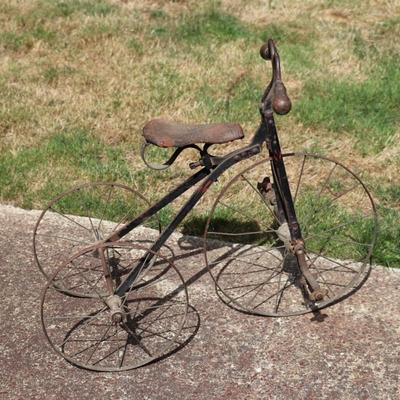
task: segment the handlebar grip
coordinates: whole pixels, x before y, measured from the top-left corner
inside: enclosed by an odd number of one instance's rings
[[[260,50],[260,54],[262,58],[266,60],[270,60],[272,65],[272,79],[265,92],[264,98],[269,98],[272,102],[272,108],[277,114],[284,115],[290,112],[291,108],[291,101],[288,96],[286,89],[282,81],[281,77],[280,60],[278,52],[274,42],[271,38],[265,44],[261,46]]]
[[[264,44],[263,44],[260,49],[260,55],[263,59],[267,60],[271,60],[271,55],[269,50],[269,46],[268,42]]]
[[[274,85],[274,89],[272,105],[273,109],[276,113],[280,115],[284,115],[290,112],[292,104],[290,98],[288,97],[286,89],[282,81],[276,81]]]

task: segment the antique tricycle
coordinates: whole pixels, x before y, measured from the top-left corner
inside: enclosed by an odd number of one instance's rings
[[[209,152],[212,146],[242,139],[244,135],[240,124],[222,123],[203,125],[181,124],[159,119],[152,120],[142,129],[145,142],[141,155],[149,167],[159,169],[168,168],[185,149],[196,149],[199,160],[190,164],[190,168],[199,170],[152,206],[139,191],[118,183],[93,183],[79,186],[53,199],[40,216],[34,231],[34,251],[36,263],[48,280],[41,300],[41,314],[44,331],[53,348],[70,362],[84,368],[102,371],[118,371],[138,367],[160,358],[180,345],[188,309],[188,295],[185,282],[174,264],[174,257],[166,243],[181,222],[208,190],[228,169],[245,160],[256,158],[255,163],[248,165],[228,181],[217,196],[209,214],[203,238],[205,261],[215,283],[218,296],[231,307],[248,314],[264,316],[287,316],[313,312],[343,300],[363,284],[370,270],[370,259],[376,235],[376,214],[373,200],[362,181],[340,162],[316,155],[281,151],[273,113],[284,115],[290,111],[291,103],[282,80],[278,51],[273,41],[269,40],[260,48],[261,57],[272,62],[272,77],[263,94],[259,106],[261,120],[258,128],[248,144],[225,155],[214,155]],[[159,211],[197,184],[196,188],[173,219],[163,228],[158,217]],[[147,162],[146,155],[149,146],[176,148],[170,158],[162,164]]]

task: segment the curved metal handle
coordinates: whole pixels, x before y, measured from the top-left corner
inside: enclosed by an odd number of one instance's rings
[[[165,161],[162,164],[150,162],[146,159],[146,148],[151,145],[155,145],[154,144],[146,141],[142,144],[140,153],[142,159],[146,166],[152,169],[157,170],[164,170],[170,167],[175,161],[182,151],[188,148],[193,148],[197,150],[202,154],[203,154],[203,152],[197,145],[193,144],[175,148],[175,150],[171,156]]]
[[[272,68],[273,72],[271,81],[267,88],[263,97],[263,100],[267,99],[271,101],[272,107],[274,111],[278,114],[283,115],[287,114],[291,109],[291,101],[287,94],[287,91],[282,81],[281,75],[280,60],[278,52],[275,44],[273,40],[269,39],[260,49],[260,56],[266,60],[271,60]]]
[[[180,148],[176,150],[175,151],[170,158],[163,163],[161,164],[157,163],[153,163],[146,160],[145,155],[146,149],[151,143],[146,142],[142,144],[140,153],[143,161],[148,168],[155,170],[164,170],[170,167],[171,165],[182,150]]]

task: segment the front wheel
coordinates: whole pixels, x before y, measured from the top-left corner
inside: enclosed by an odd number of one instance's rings
[[[287,228],[277,216],[274,200],[280,188],[266,188],[262,183],[266,177],[272,177],[269,159],[258,161],[238,174],[222,189],[211,210],[204,234],[204,253],[207,266],[216,285],[216,291],[220,298],[231,307],[247,313],[268,316],[286,316],[302,314],[324,308],[346,298],[361,286],[368,276],[370,269],[370,260],[376,237],[376,210],[372,199],[365,186],[357,176],[339,162],[316,155],[291,153],[283,156],[296,213],[305,245],[305,255],[309,270],[326,295],[322,301],[312,301],[305,291],[305,283],[290,243],[290,236]]]

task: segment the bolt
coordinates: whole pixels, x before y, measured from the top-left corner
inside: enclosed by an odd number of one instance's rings
[[[112,314],[112,318],[111,316],[112,322],[116,323],[120,323],[122,320],[122,314],[119,312],[115,312],[117,313]]]

